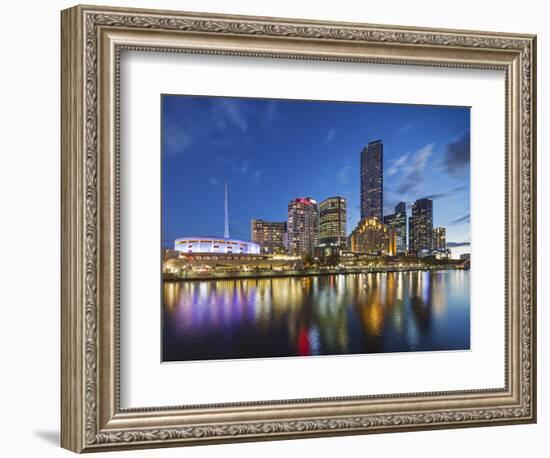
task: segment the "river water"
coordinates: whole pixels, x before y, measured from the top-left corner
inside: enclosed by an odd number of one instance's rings
[[[351,354],[470,349],[470,272],[460,270],[443,270],[363,274],[345,274],[279,278],[164,282],[163,287],[163,361],[178,361]]]

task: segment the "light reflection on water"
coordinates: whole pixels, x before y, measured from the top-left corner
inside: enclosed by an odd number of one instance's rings
[[[276,278],[169,282],[164,283],[163,298],[163,360],[168,361],[372,353],[412,351],[469,349],[470,339],[469,271],[428,271]]]

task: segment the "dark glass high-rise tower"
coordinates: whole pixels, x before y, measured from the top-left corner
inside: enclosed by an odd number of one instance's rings
[[[406,215],[406,203],[404,202],[400,202],[396,205],[395,209],[395,213],[401,213]]]
[[[412,206],[412,214],[409,220],[409,250],[417,253],[421,251],[431,251],[433,242],[433,201],[425,198],[416,200]]]
[[[407,252],[407,225],[406,202],[401,202],[396,205],[394,214],[386,215],[384,217],[384,224],[391,230],[392,230],[395,237],[396,253],[401,254]]]
[[[381,223],[383,218],[383,144],[380,139],[369,143],[361,152],[360,159],[360,191],[361,189],[360,197],[361,201],[360,206],[361,219],[372,217],[376,217]]]
[[[329,256],[347,248],[347,202],[344,197],[337,196],[330,197],[321,202],[319,206],[320,221],[319,226],[319,244],[321,256]]]
[[[446,243],[446,228],[444,227],[435,227],[437,228],[433,228],[433,244],[432,248],[435,250],[444,250],[447,248]]]

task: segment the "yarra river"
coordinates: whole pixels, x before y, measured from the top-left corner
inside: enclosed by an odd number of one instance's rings
[[[163,361],[177,361],[374,353],[393,352],[470,349],[470,272],[465,270],[441,270],[359,274],[343,274],[276,278],[163,282]]]

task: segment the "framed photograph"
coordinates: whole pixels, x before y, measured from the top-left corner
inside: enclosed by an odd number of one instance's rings
[[[62,11],[62,446],[77,452],[523,423],[536,422],[536,212],[535,35],[526,35],[130,9],[78,6]]]

